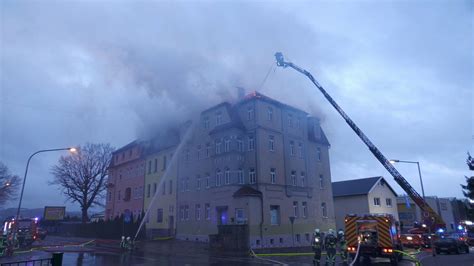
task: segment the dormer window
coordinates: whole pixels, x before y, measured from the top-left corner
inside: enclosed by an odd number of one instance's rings
[[[254,109],[251,107],[249,107],[247,111],[248,119],[247,119],[248,121],[253,120],[254,116]]]
[[[207,116],[203,118],[203,125],[205,129],[208,129],[209,127],[209,116],[208,118]]]

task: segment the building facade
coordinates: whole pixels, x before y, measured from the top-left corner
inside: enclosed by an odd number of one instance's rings
[[[184,140],[184,145],[179,155],[177,205],[177,238],[196,241],[209,241],[209,235],[217,233],[217,224],[248,224],[251,247],[271,247],[299,245],[308,245],[311,240],[311,235],[316,227],[324,231],[335,227],[329,159],[329,143],[316,118],[308,116],[306,112],[287,105],[255,92],[234,104],[222,103],[200,113],[199,121],[195,122],[189,138]]]
[[[465,215],[465,206],[455,198],[441,198],[433,196],[428,196],[424,199],[436,213],[441,216],[446,225],[446,232],[456,232],[457,228],[461,221],[467,219],[467,215]],[[414,228],[416,224],[423,224],[423,219],[420,208],[407,196],[402,196],[397,198],[397,203],[399,211],[399,215],[403,224],[404,231]]]
[[[379,176],[380,177],[375,177],[335,182],[332,183],[333,191],[336,225],[338,229],[345,229],[344,220],[347,214],[391,214],[397,221],[399,218],[397,207],[397,194],[386,181],[383,177]]]
[[[123,215],[137,217],[143,212],[143,202],[144,180],[145,171],[144,148],[138,141],[135,141],[115,151],[113,154],[112,160],[108,170],[108,175],[106,206],[106,211],[105,215],[106,219],[111,219]]]
[[[177,164],[175,159],[173,162],[173,156],[176,148],[177,142],[173,141],[167,141],[163,143],[151,146],[146,157],[145,185],[144,206],[146,212],[146,234],[148,238],[151,238],[175,235],[176,223],[176,194]]]

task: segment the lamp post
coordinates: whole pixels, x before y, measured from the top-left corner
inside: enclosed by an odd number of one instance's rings
[[[391,161],[390,159],[390,163],[394,164],[397,163],[412,163],[417,164],[419,175],[421,186],[423,199],[425,199],[424,187],[423,184],[421,172],[420,167],[420,165],[418,161],[408,161],[392,159]]]
[[[67,147],[69,148],[65,148],[49,149],[36,151],[35,153],[31,154],[29,158],[28,159],[25,171],[24,177],[23,179],[21,192],[19,202],[16,216],[16,220],[20,219],[19,218],[22,201],[23,195],[24,190],[27,176],[29,164],[33,156],[39,153],[47,152],[58,151],[67,150],[73,153],[77,151],[77,149],[73,147]]]

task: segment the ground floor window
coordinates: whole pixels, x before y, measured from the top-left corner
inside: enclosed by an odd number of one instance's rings
[[[270,208],[270,217],[271,225],[279,225],[280,223],[280,206],[278,205],[271,205]]]

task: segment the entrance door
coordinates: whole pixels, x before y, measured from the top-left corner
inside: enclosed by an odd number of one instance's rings
[[[217,217],[217,221],[218,225],[224,225],[228,224],[228,215],[227,206],[223,206],[225,207],[216,207]]]

